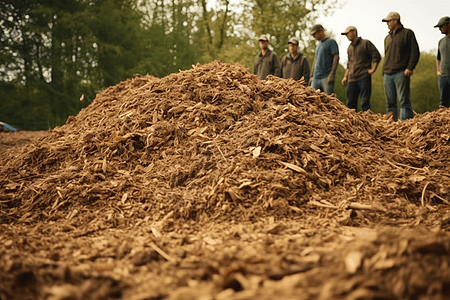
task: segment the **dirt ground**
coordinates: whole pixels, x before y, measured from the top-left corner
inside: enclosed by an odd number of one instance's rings
[[[358,113],[348,109],[335,98],[315,91],[299,82],[270,77],[267,81],[261,81],[240,66],[214,62],[159,79],[149,76],[138,76],[102,91],[90,106],[68,119],[65,125],[45,132],[0,132],[0,300],[13,299],[129,299],[133,300],[156,299],[186,300],[259,299],[450,299],[450,173],[448,167],[450,156],[450,112],[443,108],[399,123],[370,112]]]
[[[44,137],[47,135],[47,131],[30,131],[21,130],[17,131],[0,131],[0,153],[8,149],[13,148],[19,148],[31,142],[36,139]]]

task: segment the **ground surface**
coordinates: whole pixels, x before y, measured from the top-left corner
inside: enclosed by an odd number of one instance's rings
[[[27,144],[36,139],[47,136],[47,131],[26,131],[20,130],[22,131],[13,131],[15,132],[10,131],[6,132],[0,131],[0,153],[8,149],[13,148],[19,148]]]
[[[63,126],[46,132],[28,132],[0,133],[0,299],[132,299],[450,299],[450,188],[448,111],[444,109],[403,122],[394,122],[377,115],[356,113],[347,109],[334,99],[297,84],[277,79],[261,82],[240,67],[216,62],[161,79],[138,77],[102,92],[90,106]]]

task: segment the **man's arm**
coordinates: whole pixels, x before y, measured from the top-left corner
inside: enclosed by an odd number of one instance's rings
[[[371,75],[375,73],[377,69],[379,63],[378,61],[374,61],[371,69],[368,70],[368,74]]]
[[[339,61],[339,54],[335,54],[333,57],[333,63],[331,71],[328,77],[328,82],[330,83],[334,81],[335,77],[335,75]]]
[[[438,43],[438,48],[436,62],[436,70],[437,76],[441,76],[440,66],[441,60],[441,56],[439,48],[439,44]]]
[[[285,56],[281,59],[280,66],[280,77],[283,78],[285,77],[283,75],[284,63],[286,63],[286,56]]]
[[[368,44],[369,50],[372,57],[373,65],[372,63],[372,68],[368,70],[369,75],[372,75],[376,71],[380,61],[381,61],[381,57],[380,53],[373,43],[369,41]]]
[[[281,70],[280,61],[277,55],[274,52],[273,56],[273,60],[274,74],[276,76],[281,77]]]
[[[405,75],[409,77],[413,75],[413,71],[419,60],[420,56],[420,52],[418,44],[414,34],[413,31],[409,31],[410,37],[410,43],[411,51],[410,60],[406,70],[404,72]]]
[[[303,66],[303,70],[302,74],[306,83],[306,85],[309,85],[310,80],[311,76],[310,78],[311,71],[310,67],[309,62],[306,56],[304,58]]]
[[[314,78],[315,64],[315,58],[314,58],[310,74],[310,78],[307,84],[308,86],[312,86],[313,78]]]
[[[254,74],[258,75],[256,74],[258,74],[258,69],[259,63],[258,65],[259,59],[259,54],[257,54],[254,59]]]
[[[345,86],[347,85],[348,81],[349,71],[350,73],[350,71],[348,67],[345,72],[344,76],[341,82],[342,85]]]

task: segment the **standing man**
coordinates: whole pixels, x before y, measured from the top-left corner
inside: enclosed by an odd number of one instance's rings
[[[420,53],[418,44],[414,33],[411,29],[404,28],[400,21],[400,15],[396,12],[391,12],[382,21],[387,23],[389,29],[389,33],[386,37],[384,42],[385,54],[385,58],[383,67],[385,96],[387,101],[386,107],[388,117],[392,116],[393,120],[397,120],[397,95],[398,95],[400,106],[400,119],[403,120],[413,118],[413,113],[410,94],[410,78],[413,74],[413,71],[419,61]]]
[[[281,77],[280,62],[278,56],[273,52],[268,47],[270,43],[268,37],[265,35],[261,35],[259,38],[259,45],[261,50],[259,54],[255,58],[254,70],[254,74],[258,75],[261,80],[265,80],[268,75],[273,75]]]
[[[288,41],[289,53],[285,56],[284,56],[281,62],[281,74],[284,79],[292,78],[299,81],[303,76],[306,85],[309,81],[310,77],[310,67],[307,57],[298,51],[299,45],[299,41],[294,36]]]
[[[361,107],[363,111],[369,110],[371,108],[370,99],[372,88],[371,76],[376,70],[381,59],[381,55],[375,46],[368,40],[358,37],[358,33],[356,27],[350,26],[341,34],[346,36],[351,43],[348,47],[347,51],[348,55],[348,62],[346,71],[341,83],[346,87],[348,82],[347,95],[347,107],[357,110],[357,104],[359,95],[361,95]]]
[[[448,108],[449,107],[450,91],[450,23],[450,17],[446,16],[440,19],[437,25],[433,27],[438,27],[441,33],[445,35],[438,43],[438,47],[436,63],[436,72],[438,77],[438,81],[440,92],[440,105],[444,106]]]
[[[315,63],[312,78],[313,76],[313,80],[312,86],[315,90],[319,89],[329,95],[335,92],[334,91],[335,75],[339,61],[339,50],[336,41],[330,38],[325,34],[323,26],[319,24],[313,26],[311,33],[316,40],[320,42],[320,43],[316,49],[315,56]]]

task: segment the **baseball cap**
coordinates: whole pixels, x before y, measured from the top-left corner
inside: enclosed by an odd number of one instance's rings
[[[298,39],[294,37],[293,37],[289,39],[288,44],[297,44],[298,45],[299,43]]]
[[[438,24],[433,27],[440,27],[448,23],[450,23],[450,17],[446,16],[442,17],[438,22]]]
[[[263,36],[262,34],[259,38],[259,41],[269,41],[268,37],[267,36],[263,34]]]
[[[318,24],[317,24],[313,26],[311,32],[312,36],[313,35],[318,31],[324,31],[324,29],[322,25]]]
[[[387,22],[391,20],[400,20],[400,16],[399,13],[395,12],[390,12],[386,18],[382,19],[383,22]]]
[[[345,30],[345,31],[341,33],[341,35],[345,35],[351,31],[355,31],[357,30],[355,26],[348,26]]]

